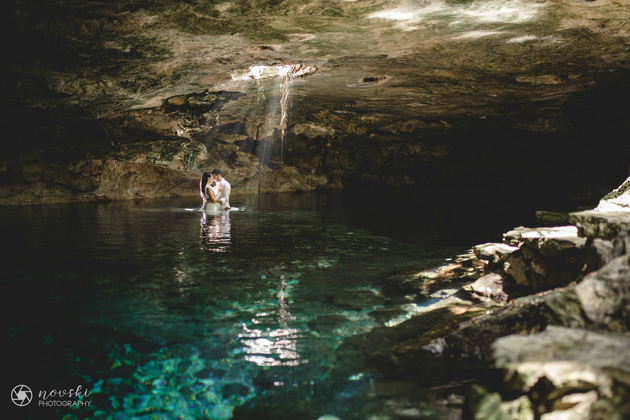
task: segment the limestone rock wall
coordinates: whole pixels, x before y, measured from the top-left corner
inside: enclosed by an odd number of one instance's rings
[[[519,0],[507,7],[500,1],[469,2],[428,0],[411,6],[407,0],[199,1],[145,0],[96,2],[7,0],[0,13],[7,47],[1,65],[3,141],[0,157],[0,204],[185,195],[197,195],[193,184],[203,171],[220,167],[234,186],[233,194],[334,188],[439,186],[451,190],[476,188],[501,194],[580,202],[574,195],[597,197],[611,189],[628,168],[628,39],[628,7],[616,0],[578,1]],[[101,178],[90,171],[94,161],[133,168],[126,179]]]

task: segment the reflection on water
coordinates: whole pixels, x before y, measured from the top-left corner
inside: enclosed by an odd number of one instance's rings
[[[286,293],[288,283],[285,276],[281,274],[277,297],[278,302],[277,329],[262,329],[250,328],[243,324],[243,331],[239,336],[240,341],[248,355],[244,358],[260,366],[296,366],[302,363],[308,363],[307,359],[302,359],[297,349],[297,343],[299,338],[299,329],[289,328],[289,322],[295,319],[289,311]],[[255,325],[261,323],[261,319],[270,315],[262,311],[251,321]],[[265,319],[262,323],[268,323]]]
[[[205,247],[208,251],[217,252],[226,252],[231,242],[230,211],[211,212],[202,210],[202,214],[200,222],[201,226],[201,231],[200,236],[202,244],[206,245]]]
[[[24,370],[8,374],[9,383],[55,388],[81,386],[91,391],[91,407],[52,408],[47,413],[65,414],[67,418],[155,418],[164,419],[313,418],[332,413],[345,420],[363,419],[387,409],[384,402],[374,401],[366,407],[372,377],[358,368],[355,360],[338,357],[337,352],[344,340],[401,318],[413,304],[422,304],[423,296],[407,292],[415,280],[403,273],[427,269],[460,252],[462,230],[454,218],[444,217],[452,206],[424,211],[422,206],[410,206],[409,217],[368,206],[353,209],[334,195],[310,193],[243,198],[238,211],[203,212],[185,200],[59,205],[0,209],[0,226],[11,249],[6,250],[2,294],[8,297],[3,320],[8,359]],[[62,417],[35,411],[34,418]],[[293,411],[286,413],[288,400]]]

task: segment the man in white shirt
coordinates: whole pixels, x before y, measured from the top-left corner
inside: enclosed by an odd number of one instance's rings
[[[219,202],[221,202],[224,209],[229,211],[230,207],[229,201],[231,190],[231,186],[229,182],[223,178],[221,171],[219,169],[215,169],[211,172],[213,176],[220,185],[221,194],[220,192]]]

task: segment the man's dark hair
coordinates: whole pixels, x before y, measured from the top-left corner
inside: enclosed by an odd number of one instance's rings
[[[221,171],[218,169],[214,169],[212,172],[213,175],[222,175]]]

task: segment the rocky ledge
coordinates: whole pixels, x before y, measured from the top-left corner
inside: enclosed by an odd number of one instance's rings
[[[529,228],[519,227],[505,234],[502,243],[479,244],[453,264],[416,275],[420,288],[440,281],[440,275],[452,287],[454,275],[460,277],[463,287],[458,299],[451,293],[449,298],[393,328],[384,328],[352,339],[344,346],[347,351],[367,350],[366,364],[390,378],[403,379],[428,389],[447,389],[460,394],[459,414],[475,419],[621,419],[630,417],[630,360],[627,351],[630,341],[630,177],[620,187],[602,200],[596,209],[571,213],[569,226]]]

